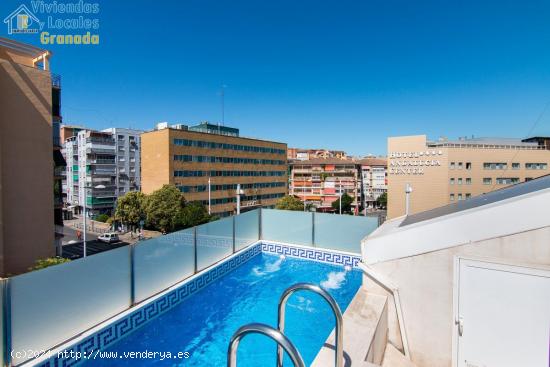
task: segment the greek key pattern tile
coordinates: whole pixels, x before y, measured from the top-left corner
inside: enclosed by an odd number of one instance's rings
[[[102,350],[111,345],[142,326],[148,322],[172,308],[181,302],[185,299],[231,271],[257,255],[261,253],[261,244],[257,244],[244,252],[218,265],[197,277],[148,304],[138,308],[138,309],[76,344],[66,349],[64,354],[60,355],[58,354],[46,361],[40,364],[40,367],[68,367],[77,365],[92,358],[97,351]],[[77,354],[82,357],[78,360],[72,357]]]
[[[292,257],[310,260],[333,264],[346,266],[347,265],[356,268],[361,260],[359,255],[355,256],[335,252],[327,251],[317,248],[309,248],[297,247],[289,245],[285,245],[266,242],[262,242],[262,252],[279,254]]]

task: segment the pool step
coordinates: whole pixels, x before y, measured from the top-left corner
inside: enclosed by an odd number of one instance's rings
[[[367,297],[367,291],[361,286],[343,316],[343,341],[345,362],[344,366],[363,367],[381,365],[383,360],[387,342],[388,327],[387,322],[387,296],[369,294]],[[311,365],[313,367],[325,367],[334,365],[334,329]]]
[[[381,367],[416,367],[416,365],[406,357],[397,349],[392,345],[388,343],[386,347],[383,362]]]

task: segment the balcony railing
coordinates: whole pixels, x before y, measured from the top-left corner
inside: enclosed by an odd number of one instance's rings
[[[236,252],[258,241],[274,241],[349,252],[359,254],[361,240],[378,226],[378,218],[316,213],[258,209],[249,212],[169,234],[74,261],[2,280],[4,292],[0,292],[2,314],[11,316],[2,323],[0,338],[6,365],[19,365],[31,358],[29,354],[8,352],[15,350],[49,350],[75,337],[83,332],[136,305],[230,256]],[[78,310],[87,318],[67,317],[67,310]]]
[[[61,88],[61,76],[57,74],[53,74],[52,72],[51,76],[51,80],[52,86],[57,88]]]

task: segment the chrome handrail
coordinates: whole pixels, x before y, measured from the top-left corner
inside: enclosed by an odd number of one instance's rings
[[[240,327],[231,338],[228,349],[227,362],[228,367],[237,367],[237,349],[242,338],[249,334],[257,333],[262,334],[272,339],[288,353],[295,367],[305,367],[303,359],[298,351],[289,339],[280,331],[270,326],[259,323],[253,323]]]
[[[280,299],[278,309],[278,328],[280,332],[284,334],[285,322],[285,309],[286,303],[289,297],[296,292],[302,290],[308,290],[320,295],[328,302],[334,313],[336,321],[335,334],[335,350],[336,348],[335,357],[335,363],[336,367],[343,367],[343,319],[341,311],[338,305],[332,296],[326,291],[317,285],[308,283],[298,283],[286,289]],[[278,346],[277,353],[277,367],[283,367],[283,351],[280,346]]]

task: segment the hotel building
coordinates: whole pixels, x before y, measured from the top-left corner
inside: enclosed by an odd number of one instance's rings
[[[332,202],[336,201],[339,197],[340,193],[346,193],[354,199],[352,206],[355,207],[361,203],[361,182],[356,162],[349,160],[334,158],[327,159],[319,158],[300,161],[294,161],[290,163],[290,180],[289,193],[313,205],[320,211],[333,211]]]
[[[67,162],[67,171],[65,188],[67,205],[77,212],[82,212],[85,201],[89,216],[95,216],[103,213],[112,214],[115,205],[116,199],[130,191],[140,190],[140,155],[139,151],[141,131],[122,128],[112,128],[102,131],[98,131],[82,129],[76,131],[74,136],[66,138],[64,149]]]
[[[59,126],[61,119],[61,85],[59,76],[51,74],[49,68],[50,52],[36,47],[0,37],[0,210],[0,276],[25,272],[36,260],[54,256],[56,252],[56,244],[62,235],[63,221],[62,217],[61,184],[62,173],[65,163],[60,151]]]
[[[209,186],[210,180],[210,194],[211,214],[226,216],[236,212],[236,192],[238,183],[244,192],[241,196],[241,208],[271,207],[287,193],[287,146],[283,143],[240,137],[237,129],[205,123],[195,126],[176,125],[169,127],[167,123],[157,124],[157,129],[141,135],[142,150],[141,155],[141,183],[143,192],[149,194],[167,184],[172,184],[180,189],[187,201],[200,201],[208,206]]]
[[[436,141],[428,141],[425,135],[417,136],[391,137],[388,140],[388,219],[404,215],[406,211],[406,198],[405,189],[407,184],[411,186],[409,213],[410,214],[461,201],[511,185],[531,180],[549,173],[548,166],[550,162],[550,149],[548,138],[538,137],[522,139],[464,138],[454,141],[443,139]]]

